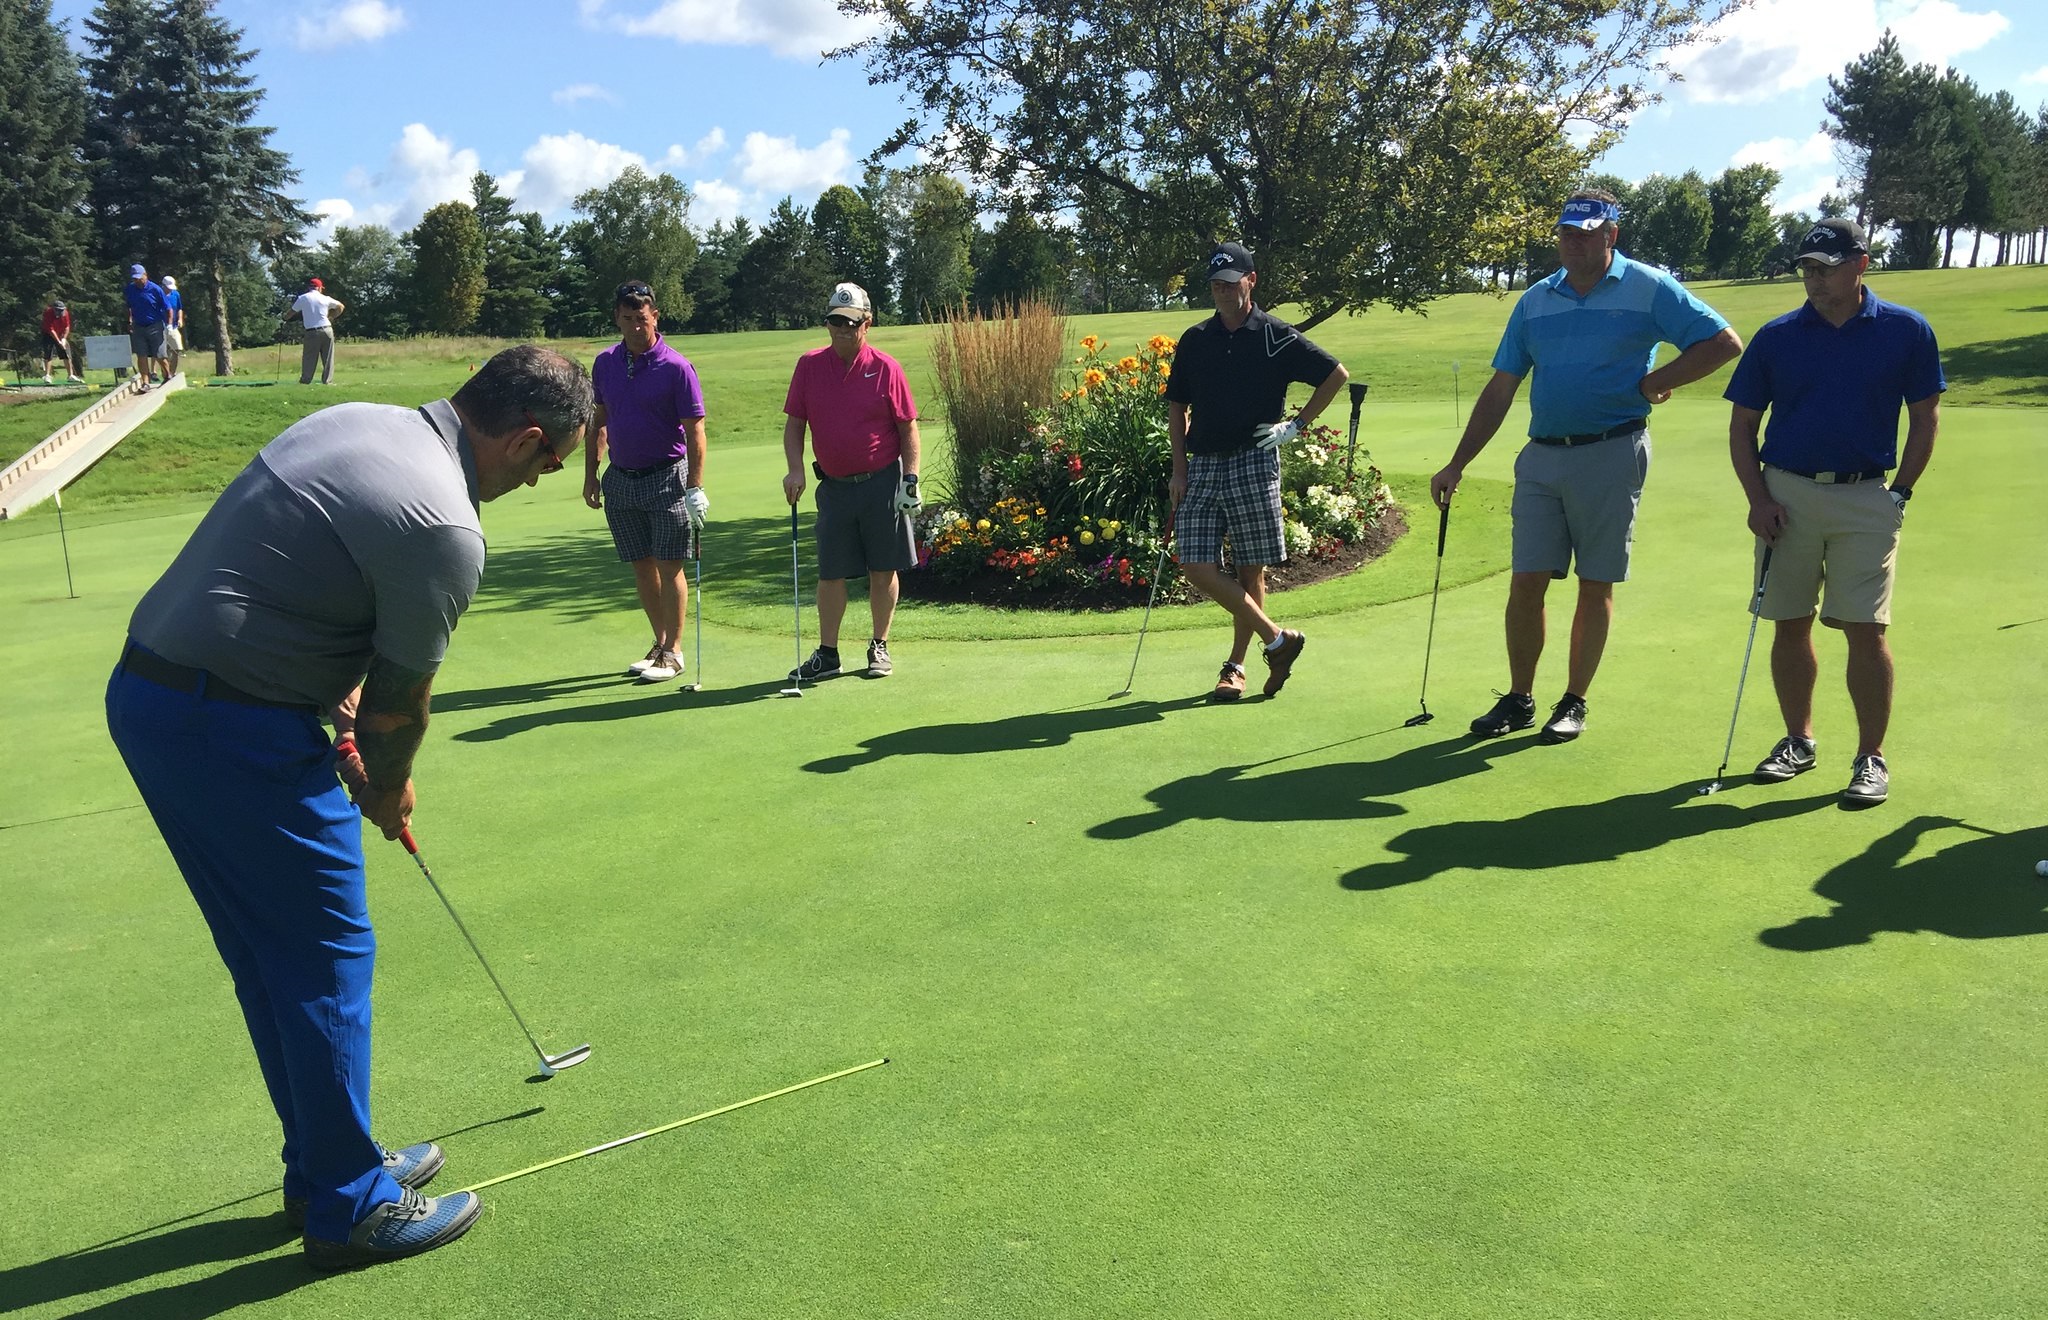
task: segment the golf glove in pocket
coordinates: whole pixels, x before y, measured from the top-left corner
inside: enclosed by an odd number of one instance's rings
[[[920,510],[923,502],[919,490],[919,477],[915,474],[906,474],[901,478],[895,500],[895,509],[902,514],[913,514]]]
[[[688,518],[693,526],[701,529],[709,508],[708,497],[701,487],[691,487],[684,490],[683,501]]]
[[[1277,449],[1298,436],[1301,428],[1296,421],[1289,420],[1276,423],[1263,424],[1254,430],[1254,435],[1258,448],[1269,450]]]

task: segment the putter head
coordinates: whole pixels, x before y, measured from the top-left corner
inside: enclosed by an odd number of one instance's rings
[[[802,690],[800,686],[790,687],[779,690],[777,695],[781,697],[790,697],[801,698],[803,694]]]
[[[701,690],[701,684],[694,682],[680,685],[680,691],[693,693]]]
[[[1132,695],[1132,689],[1128,688],[1110,694],[1104,700],[1111,700],[1120,699]]]
[[[1433,719],[1433,715],[1426,710],[1406,720],[1403,727],[1418,727],[1430,723]]]
[[[543,1057],[541,1072],[545,1076],[551,1076],[555,1073],[577,1065],[587,1060],[592,1051],[592,1045],[585,1043],[563,1053]]]
[[[1697,790],[1699,795],[1710,795],[1719,791],[1722,787],[1722,783],[1718,778]]]

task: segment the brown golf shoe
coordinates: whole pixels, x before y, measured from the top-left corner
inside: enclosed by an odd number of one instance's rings
[[[1237,702],[1243,695],[1246,687],[1245,669],[1237,663],[1226,661],[1221,668],[1217,681],[1208,699],[1215,703]]]
[[[1306,638],[1300,631],[1282,629],[1278,646],[1263,650],[1269,671],[1263,687],[1264,694],[1268,696],[1276,695],[1289,679],[1293,665],[1305,647]]]

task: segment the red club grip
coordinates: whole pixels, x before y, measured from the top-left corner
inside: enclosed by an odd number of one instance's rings
[[[400,842],[407,852],[415,856],[419,855],[416,842],[409,827],[402,830],[400,837]]]

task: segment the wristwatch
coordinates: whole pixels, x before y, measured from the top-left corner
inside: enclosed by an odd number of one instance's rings
[[[1903,511],[1906,504],[1912,497],[1913,492],[1910,487],[1891,486],[1886,489],[1897,507]]]

